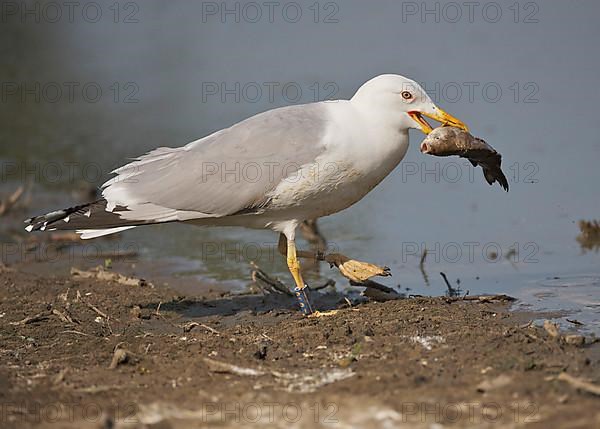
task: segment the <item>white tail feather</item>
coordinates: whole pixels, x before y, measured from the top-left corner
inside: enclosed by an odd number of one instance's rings
[[[80,234],[80,239],[90,239],[111,234],[117,233],[129,229],[137,227],[135,226],[122,226],[124,227],[119,227],[103,229],[94,229],[76,230],[76,233]]]

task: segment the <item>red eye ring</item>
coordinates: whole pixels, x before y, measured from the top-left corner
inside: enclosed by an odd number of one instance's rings
[[[401,95],[403,98],[403,99],[407,100],[412,98],[412,94],[408,91],[403,91],[402,90]]]

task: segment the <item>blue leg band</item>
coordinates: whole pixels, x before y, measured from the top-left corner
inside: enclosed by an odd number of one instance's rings
[[[313,310],[307,293],[308,289],[306,286],[304,288],[294,287],[294,293],[298,301],[301,310],[304,315],[309,315],[313,313]]]

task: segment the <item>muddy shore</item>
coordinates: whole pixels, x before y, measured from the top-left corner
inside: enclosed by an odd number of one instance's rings
[[[208,290],[202,297],[187,298],[170,289],[149,284],[75,275],[37,275],[9,265],[0,272],[0,392],[2,427],[162,428],[232,427],[242,423],[247,427],[422,427],[593,427],[600,424],[600,398],[557,377],[564,372],[580,380],[600,382],[599,343],[572,345],[527,322],[533,315],[510,313],[508,304],[420,297],[350,306],[341,295],[333,292],[315,294],[317,306],[339,309],[338,314],[316,318],[301,317],[292,299],[284,295],[236,295]]]

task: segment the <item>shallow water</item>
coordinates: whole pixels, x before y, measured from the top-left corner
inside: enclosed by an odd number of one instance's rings
[[[126,157],[133,157],[158,146],[178,146],[267,109],[316,99],[349,97],[364,80],[384,72],[402,73],[420,81],[439,105],[461,119],[502,153],[511,192],[486,185],[481,173],[460,160],[426,157],[417,151],[422,134],[411,132],[411,146],[403,163],[374,191],[353,207],[319,223],[331,246],[352,257],[390,266],[395,276],[381,281],[409,293],[437,295],[449,292],[439,273],[446,273],[453,287],[463,293],[505,293],[516,296],[532,309],[567,312],[591,331],[600,332],[599,253],[579,248],[577,220],[600,218],[599,124],[597,120],[598,76],[597,40],[600,30],[595,19],[600,10],[596,1],[578,2],[576,7],[556,1],[521,5],[518,18],[507,5],[497,23],[477,12],[470,23],[465,11],[457,23],[442,9],[439,18],[411,14],[398,3],[342,2],[332,9],[322,2],[317,23],[308,8],[296,24],[281,14],[259,20],[207,14],[200,2],[138,3],[133,22],[125,22],[126,9],[115,19],[110,2],[100,4],[104,15],[95,23],[76,14],[72,23],[64,18],[55,23],[16,16],[3,17],[0,44],[5,61],[0,69],[3,86],[0,107],[0,152],[3,192],[26,180],[34,183],[36,195],[29,215],[83,199],[70,191],[84,184],[100,185]],[[173,273],[240,288],[248,282],[249,260],[257,260],[263,269],[288,279],[286,267],[274,249],[277,238],[274,233],[239,229],[205,229],[170,225],[125,232],[120,243],[135,244],[146,261],[170,261]],[[342,287],[346,282],[323,265],[321,272],[308,275],[315,284],[322,277],[334,277]],[[424,265],[428,280],[418,267],[423,249],[429,250]],[[83,90],[101,90],[98,97]],[[324,18],[331,12],[336,23]],[[68,86],[75,87],[71,101]]]

